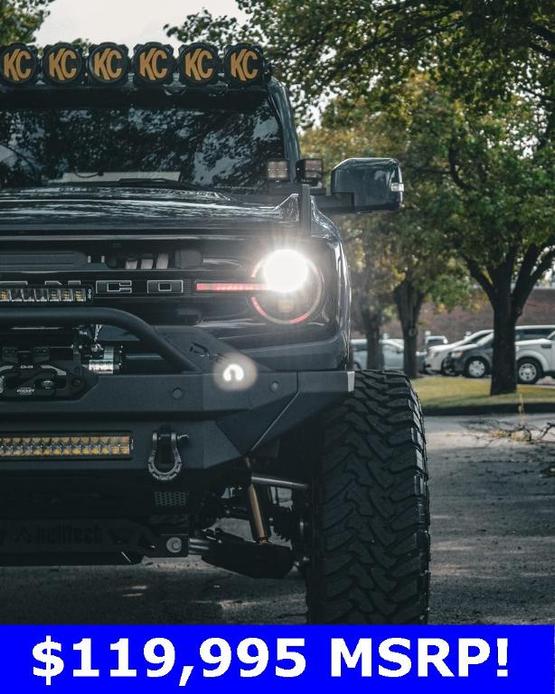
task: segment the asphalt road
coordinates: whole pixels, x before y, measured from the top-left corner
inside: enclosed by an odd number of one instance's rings
[[[431,621],[435,623],[543,623],[555,620],[555,594],[553,583],[555,564],[555,476],[547,471],[555,466],[555,438],[541,446],[479,436],[466,430],[469,420],[430,418],[427,422],[431,470],[433,567]],[[304,593],[302,581],[295,571],[284,581],[256,581],[202,565],[200,561],[192,559],[178,562],[172,560],[150,561],[134,567],[52,568],[0,568],[0,623],[295,623],[304,622]],[[528,420],[539,425],[546,419],[536,415]]]

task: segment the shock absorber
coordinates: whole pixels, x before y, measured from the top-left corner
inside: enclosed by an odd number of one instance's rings
[[[247,489],[247,500],[249,517],[252,535],[255,542],[260,544],[269,542],[270,532],[267,520],[264,514],[263,509],[258,491],[255,485],[251,482]],[[250,458],[246,458],[246,464],[249,470],[252,469]]]

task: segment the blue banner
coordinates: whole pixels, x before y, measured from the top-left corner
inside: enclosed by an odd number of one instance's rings
[[[283,626],[1,626],[0,630],[1,678],[4,691],[98,692],[100,686],[103,692],[254,692],[307,692],[317,688],[327,692],[408,692],[412,693],[513,692],[553,693],[554,651],[554,627],[548,626],[315,627]]]

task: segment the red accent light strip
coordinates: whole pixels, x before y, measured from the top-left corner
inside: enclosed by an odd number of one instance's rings
[[[262,283],[252,282],[197,282],[194,289],[198,292],[224,292],[236,293],[247,292],[249,293],[263,291],[267,291],[268,289],[266,285]]]

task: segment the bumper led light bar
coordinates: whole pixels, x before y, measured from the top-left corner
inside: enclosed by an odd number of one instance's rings
[[[53,435],[41,433],[26,433],[20,434],[0,435],[0,460],[35,460],[48,458],[65,459],[97,458],[108,459],[118,459],[131,457],[133,446],[132,437],[128,434],[69,434]]]

